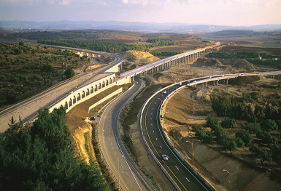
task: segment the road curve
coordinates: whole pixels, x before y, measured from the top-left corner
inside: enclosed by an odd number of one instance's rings
[[[262,72],[248,73],[228,74],[211,76],[196,78],[188,80],[173,84],[162,89],[158,91],[152,96],[147,100],[142,109],[140,120],[139,122],[141,127],[144,139],[148,148],[154,156],[154,158],[159,164],[161,168],[178,190],[182,190],[187,191],[187,190],[198,191],[212,190],[214,189],[208,185],[196,171],[194,171],[188,163],[184,160],[181,157],[173,147],[171,146],[164,133],[160,123],[160,109],[163,102],[168,97],[174,92],[178,89],[185,86],[190,86],[207,82],[230,79],[242,76],[274,75],[280,75],[281,73],[280,71],[275,71],[273,72]],[[165,161],[160,157],[164,154],[169,155],[169,160]]]
[[[127,104],[129,100],[136,96],[136,95],[143,85],[139,80],[136,80],[134,85],[127,91],[113,101],[107,106],[102,114],[99,124],[97,128],[97,134],[99,146],[102,154],[103,159],[108,166],[112,175],[122,190],[131,191],[138,191],[153,190],[146,182],[146,178],[138,168],[127,152],[127,151],[122,142],[121,135],[120,137],[118,118],[119,115],[123,106]]]

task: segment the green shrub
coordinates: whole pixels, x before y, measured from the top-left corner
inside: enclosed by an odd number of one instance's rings
[[[225,128],[236,128],[236,120],[232,118],[228,118],[224,120],[223,120],[221,124],[222,127]]]

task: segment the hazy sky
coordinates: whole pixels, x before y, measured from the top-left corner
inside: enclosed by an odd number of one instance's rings
[[[59,21],[63,20],[88,21],[92,20],[97,21],[129,21],[150,22],[200,24],[233,25],[246,25],[269,24],[281,24],[281,0],[0,0],[0,20],[17,20],[40,21]]]

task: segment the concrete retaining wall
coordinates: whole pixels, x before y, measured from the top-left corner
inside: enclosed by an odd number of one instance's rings
[[[123,89],[122,87],[118,89],[105,97],[89,107],[88,110],[88,112],[97,106],[113,97],[121,93],[122,93]]]

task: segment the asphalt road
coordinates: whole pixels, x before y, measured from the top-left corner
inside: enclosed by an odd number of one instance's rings
[[[167,175],[177,188],[178,190],[187,191],[187,190],[198,191],[213,190],[198,174],[196,171],[194,171],[188,163],[182,159],[169,143],[165,136],[161,126],[160,119],[160,109],[163,102],[167,97],[167,96],[181,87],[189,85],[189,86],[213,81],[224,80],[234,78],[240,76],[270,75],[280,75],[281,73],[280,71],[275,71],[273,72],[262,72],[248,73],[230,74],[202,77],[181,82],[167,87],[154,94],[145,104],[141,114],[140,122],[142,129],[144,137],[147,143],[149,148],[153,153],[153,154],[159,162],[162,168],[164,168],[163,172],[165,171]],[[170,156],[168,161],[163,160],[162,157],[164,154]]]
[[[54,86],[30,98],[8,108],[0,112],[0,133],[5,131],[9,127],[8,124],[12,116],[13,116],[16,121],[20,115],[23,122],[30,120],[36,117],[38,111],[42,108],[47,108],[73,91],[77,88],[84,86],[94,81],[95,76],[105,72],[109,68],[121,62],[122,58],[117,56],[114,61],[102,68],[97,70],[84,73],[76,76],[71,79]]]
[[[159,118],[159,113],[162,102],[166,97],[169,93],[175,90],[181,86],[179,84],[165,90],[167,93],[160,92],[149,101],[147,105],[144,109],[142,120],[141,122],[143,127],[144,135],[146,138],[148,144],[152,151],[166,171],[173,180],[178,190],[188,191],[189,190],[195,191],[210,190],[202,181],[198,179],[197,175],[194,173],[192,169],[185,161],[181,160],[175,152],[167,142],[163,133],[161,129]],[[165,161],[160,157],[164,154],[169,155],[169,160]]]
[[[129,100],[136,96],[136,95],[143,85],[139,80],[136,80],[134,85],[127,91],[120,96],[109,104],[105,109],[100,119],[98,127],[98,140],[100,149],[104,160],[108,166],[111,174],[114,178],[122,190],[133,191],[137,191],[152,190],[146,182],[146,178],[138,168],[134,162],[129,156],[125,147],[122,142],[121,135],[120,137],[118,118],[123,106],[127,104]]]

